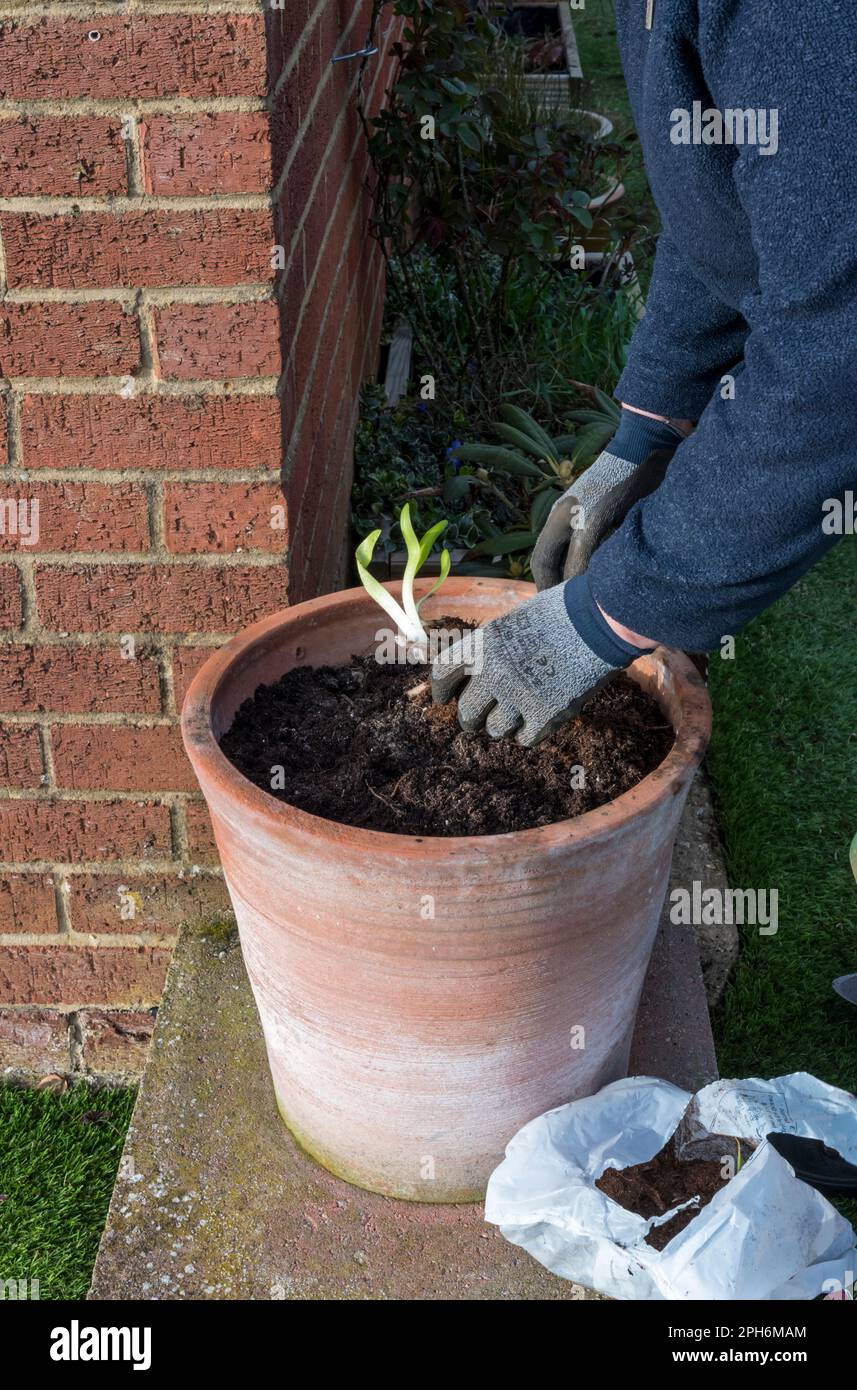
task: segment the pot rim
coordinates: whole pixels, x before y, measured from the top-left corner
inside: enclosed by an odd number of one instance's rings
[[[203,781],[219,785],[221,796],[251,815],[267,821],[272,831],[287,830],[342,846],[343,834],[352,849],[393,854],[415,844],[426,854],[444,856],[457,851],[512,847],[543,853],[571,838],[590,841],[606,838],[631,818],[678,794],[702,760],[710,737],[712,713],[706,684],[686,654],[661,645],[632,664],[629,674],[637,667],[665,666],[672,675],[680,716],[674,729],[675,742],[664,760],[635,786],[613,800],[580,815],[543,826],[488,835],[458,836],[409,835],[352,826],[304,811],[263,791],[241,773],[221,750],[212,730],[211,710],[233,664],[294,619],[325,611],[375,604],[361,586],[314,598],[278,611],[245,628],[211,655],[195,675],[182,702],[181,729],[185,748],[207,800]],[[536,592],[532,583],[505,579],[458,577],[444,584],[443,600],[464,596],[475,587],[497,583],[525,598]],[[383,586],[396,595],[401,591],[401,581],[389,581]],[[417,582],[415,591],[431,588],[432,580]]]

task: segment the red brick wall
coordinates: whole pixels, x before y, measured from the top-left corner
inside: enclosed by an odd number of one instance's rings
[[[139,1065],[177,927],[224,913],[226,899],[205,813],[180,745],[177,720],[186,683],[214,646],[257,616],[335,586],[343,574],[351,441],[359,383],[374,366],[383,286],[381,262],[366,235],[363,146],[353,99],[358,64],[328,61],[364,43],[369,5],[349,0],[135,2],[133,6],[81,1],[2,10],[0,23],[0,712],[0,1068],[110,1075]],[[369,71],[376,100],[386,71],[377,57]],[[38,531],[26,536],[38,502]]]

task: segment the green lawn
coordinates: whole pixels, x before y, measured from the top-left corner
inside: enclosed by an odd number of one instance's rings
[[[740,961],[714,1022],[721,1075],[772,1075],[805,1069],[829,1083],[857,1092],[857,1011],[832,993],[831,979],[857,969],[857,890],[848,860],[849,843],[857,831],[857,639],[857,542],[849,538],[738,639],[734,661],[713,658],[710,682],[715,714],[710,761],[730,881],[735,887],[779,890],[779,930],[766,938],[751,927],[743,928]],[[857,1201],[836,1204],[857,1225]]]
[[[774,1073],[801,1067],[857,1092],[857,1012],[830,992],[831,977],[857,969],[857,889],[848,862],[849,843],[857,831],[857,637],[853,624],[857,603],[857,542],[849,538],[738,639],[734,661],[712,660],[711,685],[716,717],[710,757],[731,881],[735,886],[779,889],[779,927],[776,936],[761,937],[750,928],[745,934],[740,965],[717,1022],[721,1067],[725,1073]]]
[[[60,1096],[39,1091],[0,1087],[0,1281],[38,1280],[40,1299],[80,1299],[86,1294],[135,1097],[134,1091],[93,1090],[80,1085]]]

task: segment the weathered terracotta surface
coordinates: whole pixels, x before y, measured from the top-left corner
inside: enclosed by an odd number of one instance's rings
[[[374,647],[375,632],[387,622],[360,588],[295,606],[254,625],[212,656],[190,686],[183,713],[184,742],[210,809],[283,1118],[301,1143],[332,1171],[371,1190],[421,1201],[475,1201],[513,1132],[536,1115],[625,1074],[638,1001],[668,881],[672,844],[688,787],[706,746],[711,710],[703,683],[687,657],[661,649],[635,663],[632,676],[655,695],[677,730],[676,744],[660,768],[612,804],[563,823],[508,835],[448,839],[399,836],[341,826],[289,807],[249,783],[222,755],[216,742],[244,698],[294,665],[340,663]],[[489,579],[451,579],[423,611],[485,622],[531,594],[532,585]]]

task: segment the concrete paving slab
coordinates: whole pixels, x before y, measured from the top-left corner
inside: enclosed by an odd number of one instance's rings
[[[674,848],[671,886],[681,886],[691,890],[694,879],[700,881],[704,889],[714,888],[724,895],[729,886],[710,785],[704,772],[699,772],[691,787]],[[717,925],[699,924],[694,928],[709,1008],[713,1010],[722,997],[739,954],[739,933],[736,924],[724,923]]]

